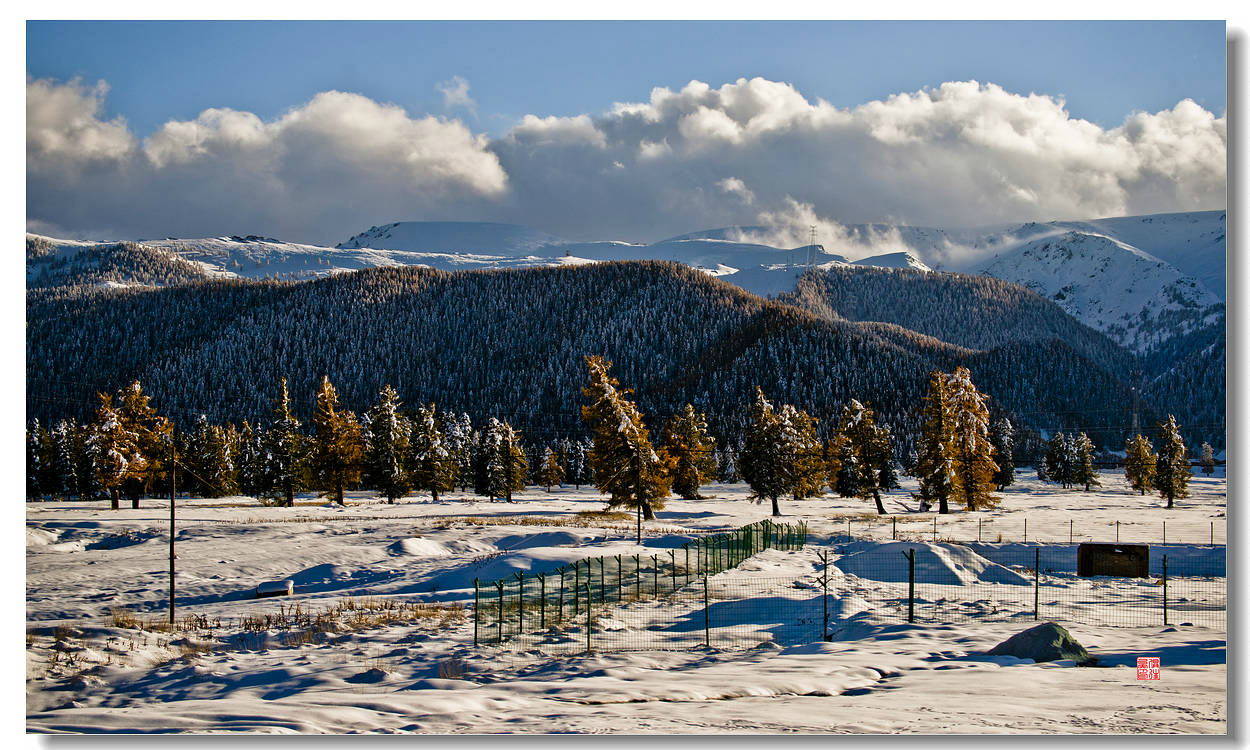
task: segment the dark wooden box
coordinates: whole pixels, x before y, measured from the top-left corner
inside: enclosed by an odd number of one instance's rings
[[[1078,548],[1077,565],[1077,574],[1082,577],[1101,576],[1136,577],[1149,578],[1149,545],[1142,544],[1081,543]]]

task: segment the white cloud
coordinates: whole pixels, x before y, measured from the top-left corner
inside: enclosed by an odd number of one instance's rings
[[[460,121],[429,117],[412,118],[401,108],[347,92],[327,91],[268,123],[251,113],[209,108],[193,121],[169,121],[137,147],[133,136],[120,121],[102,122],[98,116],[102,92],[77,85],[32,82],[28,84],[28,220],[68,227],[112,227],[119,236],[267,234],[288,239],[334,243],[363,227],[397,219],[440,218],[486,204],[507,191],[507,177],[483,135],[475,135]],[[82,169],[51,168],[73,159]],[[48,116],[48,111],[76,114],[68,119]],[[107,168],[85,169],[107,157]]]
[[[717,226],[763,223],[779,244],[805,244],[808,224],[816,223],[827,246],[848,223],[894,222],[947,227],[1225,207],[1226,120],[1187,100],[1159,113],[1133,113],[1121,127],[1105,129],[1069,115],[1061,98],[1011,93],[992,83],[952,82],[847,109],[808,99],[789,84],[754,77],[715,87],[695,80],[678,90],[655,88],[645,102],[616,104],[603,114],[566,117],[527,115],[505,136],[491,141],[456,119],[409,116],[403,109],[349,93],[326,91],[269,123],[247,112],[210,108],[192,121],[167,123],[140,145],[122,120],[103,115],[104,86],[27,81],[28,219],[68,228],[117,227],[120,236],[253,232],[306,241],[335,242],[373,224],[417,218],[514,221],[573,238],[651,239]],[[448,106],[463,106],[469,83],[457,78],[439,85]],[[877,251],[893,240],[856,234],[846,240]]]
[[[468,94],[470,86],[468,80],[456,74],[452,79],[435,84],[435,89],[442,94],[445,110],[462,109],[471,112],[476,119],[477,113],[477,102]]]

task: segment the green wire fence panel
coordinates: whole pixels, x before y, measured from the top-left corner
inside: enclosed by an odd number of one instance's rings
[[[780,524],[766,519],[729,532],[696,539],[678,548],[646,554],[588,558],[544,572],[519,572],[506,579],[475,583],[474,630],[476,644],[498,644],[519,635],[586,626],[587,611],[600,607],[667,598],[699,582],[703,576],[712,576],[733,568],[755,554],[767,549],[800,550],[806,546],[807,530],[806,523]]]

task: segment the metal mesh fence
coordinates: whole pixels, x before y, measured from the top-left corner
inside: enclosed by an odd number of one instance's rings
[[[597,558],[545,580],[527,584],[520,581],[502,595],[481,600],[475,614],[478,642],[514,658],[540,658],[600,651],[719,649],[750,649],[771,643],[782,646],[828,639],[850,621],[873,623],[907,622],[926,623],[1046,621],[1116,627],[1132,627],[1186,624],[1225,630],[1226,588],[1222,556],[1169,561],[1161,554],[1147,578],[1076,576],[1074,547],[1039,545],[1027,550],[955,545],[854,543],[817,551],[795,546],[790,554],[806,556],[812,571],[796,578],[756,578],[715,563],[732,543],[721,540],[694,551],[690,567],[683,566],[683,550],[652,558]],[[563,578],[564,594],[552,589]]]
[[[730,532],[697,539],[678,548],[655,553],[588,558],[546,573],[527,574],[518,571],[513,577],[484,583],[475,580],[474,607],[474,639],[477,644],[499,644],[510,638],[574,622],[596,607],[666,599],[688,588],[694,580],[726,571],[765,549],[798,550],[805,547],[807,532],[805,524],[780,524],[765,520]]]

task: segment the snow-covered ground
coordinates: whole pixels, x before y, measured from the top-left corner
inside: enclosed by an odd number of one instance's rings
[[[179,500],[177,601],[180,629],[161,630],[167,604],[168,503],[156,498],[114,513],[103,503],[27,504],[27,723],[32,731],[493,732],[1225,733],[1225,628],[1197,618],[1150,622],[1159,590],[1152,580],[1076,579],[1074,543],[1120,540],[1152,544],[1152,569],[1161,553],[1223,584],[1225,479],[1194,477],[1191,496],[1167,511],[1157,497],[1131,494],[1118,474],[1104,473],[1101,487],[1088,494],[1039,484],[1022,473],[997,510],[940,517],[934,543],[933,514],[915,512],[912,480],[885,500],[896,521],[875,518],[868,503],[835,497],[782,503],[783,521],[807,520],[811,533],[807,550],[767,550],[710,579],[712,646],[702,646],[702,584],[668,604],[650,600],[603,606],[596,616],[595,653],[581,653],[579,623],[549,631],[551,657],[534,641],[499,647],[473,647],[473,580],[546,572],[581,559],[605,555],[664,554],[707,532],[768,518],[768,506],[750,501],[743,485],[711,485],[702,501],[671,499],[635,546],[632,519],[598,514],[604,504],[593,488],[530,488],[511,504],[452,493],[436,504],[419,495],[388,505],[360,492],[344,509],[307,496],[294,508],[268,508],[249,498]],[[1051,610],[1100,663],[1095,669],[988,656],[983,652],[1034,623],[1030,612],[983,606],[1009,589],[1032,608],[1032,550],[1046,541],[1041,577],[1042,620]],[[918,623],[903,622],[897,609],[900,564],[868,561],[902,559],[895,535],[917,549]],[[797,625],[795,615],[818,613],[823,552],[828,553],[831,642],[820,641],[820,618]],[[256,583],[288,578],[295,582],[294,597],[256,600]],[[1136,681],[1138,656],[1160,656],[1162,680]],[[1114,624],[1126,607],[1147,614],[1128,628]]]

